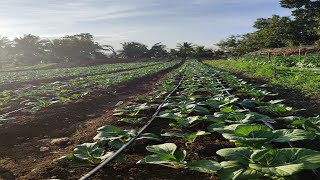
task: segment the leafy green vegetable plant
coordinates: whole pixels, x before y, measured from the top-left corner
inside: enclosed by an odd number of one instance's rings
[[[219,176],[222,180],[235,179],[259,179],[263,178],[278,179],[285,177],[291,176],[297,173],[302,170],[309,169],[316,169],[320,167],[320,152],[312,150],[300,148],[267,149],[261,150],[253,150],[247,147],[240,147],[238,148],[232,148],[222,149],[216,152],[217,154],[229,160],[221,162],[223,168],[218,172]]]
[[[104,149],[99,147],[99,143],[95,142],[97,143],[86,143],[79,145],[74,149],[74,153],[71,153],[63,157],[71,161],[71,163],[70,161],[72,167],[78,167],[85,166],[96,165],[100,163],[102,161],[106,159],[114,153],[112,152],[105,152],[105,150]]]
[[[151,152],[156,154],[146,156],[145,158],[137,162],[137,164],[156,164],[172,168],[179,169],[183,169],[188,168],[192,170],[198,171],[206,173],[214,173],[220,169],[221,169],[221,167],[219,163],[214,161],[208,160],[204,160],[196,161],[191,163],[187,163],[185,160],[186,156],[186,152],[185,150],[177,149],[177,146],[173,143],[166,143],[164,144],[149,146],[148,145],[146,149],[150,152]]]
[[[124,144],[128,142],[133,137],[137,135],[137,132],[134,130],[122,130],[122,129],[111,125],[107,125],[107,126],[100,127],[98,130],[98,134],[94,137],[94,140],[99,141],[107,141],[109,146],[112,148],[117,149],[121,148]],[[158,136],[152,133],[143,133],[136,139],[138,140],[147,139],[155,141],[161,141]]]
[[[172,137],[172,136],[182,138],[188,141],[188,143],[193,143],[196,139],[199,136],[206,135],[210,134],[210,133],[203,131],[197,131],[199,132],[190,133],[192,134],[187,134],[175,132],[167,132],[163,134],[161,134],[161,136],[165,136]]]
[[[273,131],[268,127],[264,125],[239,125],[235,127],[234,131],[229,131],[225,133],[222,134],[223,137],[230,140],[232,142],[236,142],[234,143],[238,146],[247,146],[257,148],[266,147],[270,147],[269,144],[271,142],[286,142],[303,140],[308,139],[313,140],[316,136],[313,132],[305,131],[307,130],[295,129],[285,129],[275,130]]]

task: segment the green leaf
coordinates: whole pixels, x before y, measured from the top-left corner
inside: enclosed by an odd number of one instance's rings
[[[313,140],[316,136],[314,133],[309,131],[297,129],[282,129],[278,130],[272,131],[274,132],[272,141],[277,142],[285,142],[296,141],[310,139],[308,140]]]
[[[154,141],[161,141],[159,142],[163,141],[159,138],[159,136],[153,133],[144,133],[140,135],[137,139],[138,140],[146,139]]]
[[[212,174],[217,172],[217,171],[221,169],[221,165],[217,162],[209,160],[202,160],[198,161],[187,164],[187,166],[189,169],[205,173],[210,173]]]
[[[251,154],[254,152],[253,150],[247,147],[240,147],[236,148],[227,148],[219,150],[216,153],[221,156],[226,158],[232,161],[236,161],[242,164],[249,164]]]
[[[164,118],[176,120],[181,120],[183,116],[182,115],[181,113],[176,113],[166,112],[164,111],[159,113],[159,117]]]
[[[150,152],[157,153],[155,154],[146,156],[145,158],[137,162],[139,164],[143,163],[156,164],[163,165],[178,169],[179,168],[184,168],[186,163],[184,160],[186,156],[186,151],[184,150],[177,150],[176,151],[177,147],[175,144],[171,143],[167,143],[163,144],[150,146],[147,146],[146,149]]]
[[[311,122],[312,121],[306,120],[303,125],[303,127],[305,130],[314,132],[318,135],[320,135],[320,128]]]
[[[211,99],[208,99],[205,103],[211,107],[214,108],[218,109],[216,108],[220,108],[220,106],[222,103],[220,101]]]
[[[255,169],[263,173],[279,177],[284,176],[288,176],[298,172],[304,169],[316,169],[320,167],[320,152],[312,150],[300,148],[285,148],[281,149],[275,149],[257,150],[251,155],[251,159],[256,163],[250,165],[250,167]]]
[[[252,169],[251,169],[246,165],[239,163],[241,162],[233,161],[224,161],[220,163],[223,168],[218,173],[219,177],[223,180],[246,180],[261,179],[264,175],[256,170]]]
[[[227,126],[226,126],[219,124],[213,124],[209,126],[207,127],[209,128],[207,128],[209,132],[227,133],[234,133],[235,130],[237,126],[242,125],[240,124],[234,124]]]
[[[171,137],[173,136],[185,139],[189,142],[191,142],[191,143],[195,141],[195,140],[198,136],[210,134],[210,133],[203,131],[199,131],[191,134],[186,134],[175,132],[168,132],[161,135],[162,136],[166,136]]]
[[[257,138],[264,137],[262,138],[268,137],[272,137],[273,134],[272,133],[271,129],[264,125],[241,125],[237,126],[234,133],[237,135],[245,137]]]
[[[156,153],[159,154],[171,154],[173,155],[177,148],[177,146],[173,143],[166,143],[158,145],[147,146],[146,149],[150,152]]]

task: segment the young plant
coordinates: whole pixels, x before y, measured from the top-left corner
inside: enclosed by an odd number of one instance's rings
[[[190,163],[185,162],[186,155],[186,151],[184,150],[178,149],[177,151],[177,146],[173,143],[166,143],[164,144],[149,146],[148,145],[146,149],[150,152],[154,153],[156,154],[146,156],[145,158],[137,162],[137,164],[156,164],[176,169],[184,169],[188,168],[191,170],[193,170],[206,173],[214,173],[220,169],[221,169],[221,167],[219,163],[214,161],[208,160],[202,160]]]
[[[293,129],[285,129],[275,130],[273,131],[268,127],[264,125],[239,125],[235,127],[234,131],[230,131],[223,133],[222,134],[223,137],[230,140],[230,141],[235,143],[238,146],[247,146],[255,148],[266,147],[270,147],[269,143],[272,142],[286,142],[303,140],[308,139],[313,140],[316,136],[313,132],[305,131],[307,130]]]
[[[261,150],[253,150],[247,147],[240,147],[238,148],[228,148],[217,151],[217,154],[229,160],[221,162],[223,169],[218,172],[219,177],[223,180],[236,179],[260,179],[264,178],[277,179],[282,179],[294,175],[300,171],[307,169],[316,169],[320,167],[320,152],[312,150],[300,148],[267,149]]]
[[[71,153],[63,157],[71,161],[70,163],[72,167],[80,167],[85,166],[96,165],[98,164],[109,157],[114,153],[112,152],[105,152],[105,150],[104,149],[99,147],[99,143],[85,143],[80,145],[79,145],[74,149],[74,153]]]
[[[131,105],[126,107],[122,109],[118,109],[113,112],[116,112],[112,115],[119,116],[126,116],[133,117],[137,116],[140,112],[144,110],[148,110],[153,108],[153,106],[149,105],[146,103],[142,104]]]
[[[98,133],[94,138],[95,141],[108,141],[108,145],[112,148],[117,149],[121,148],[124,144],[128,142],[133,137],[137,135],[137,132],[134,130],[122,130],[122,129],[111,125],[107,125],[107,126],[100,127],[98,130]],[[138,140],[147,139],[155,141],[161,141],[158,136],[152,133],[143,133],[136,139]]]
[[[195,132],[191,134],[186,134],[175,132],[168,132],[160,135],[162,136],[173,137],[171,136],[182,138],[188,141],[188,143],[193,143],[196,139],[198,136],[207,135],[211,133],[203,131],[197,131],[199,132]]]

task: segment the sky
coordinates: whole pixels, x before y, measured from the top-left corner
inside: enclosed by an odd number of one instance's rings
[[[274,14],[284,16],[288,16],[291,14],[289,9],[280,8],[279,0],[0,0],[0,35],[10,37],[8,38],[20,37],[24,34],[31,34],[50,39],[80,33],[91,33],[100,44],[109,44],[119,49],[122,42],[137,41],[145,44],[151,46],[157,42],[161,42],[171,48],[175,47],[177,43],[184,42],[191,42],[198,45],[204,45],[207,47],[212,47],[219,41],[232,35],[242,34],[254,31],[253,24],[257,18],[267,18]]]

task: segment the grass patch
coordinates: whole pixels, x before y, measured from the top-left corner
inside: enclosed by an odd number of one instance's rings
[[[315,71],[305,70],[297,68],[291,67],[274,66],[271,64],[264,64],[257,62],[258,63],[252,62],[248,62],[232,60],[209,60],[204,63],[217,68],[231,72],[240,73],[250,78],[258,78],[266,80],[269,84],[279,86],[286,88],[296,89],[301,91],[307,95],[316,95],[320,94],[320,71]]]

